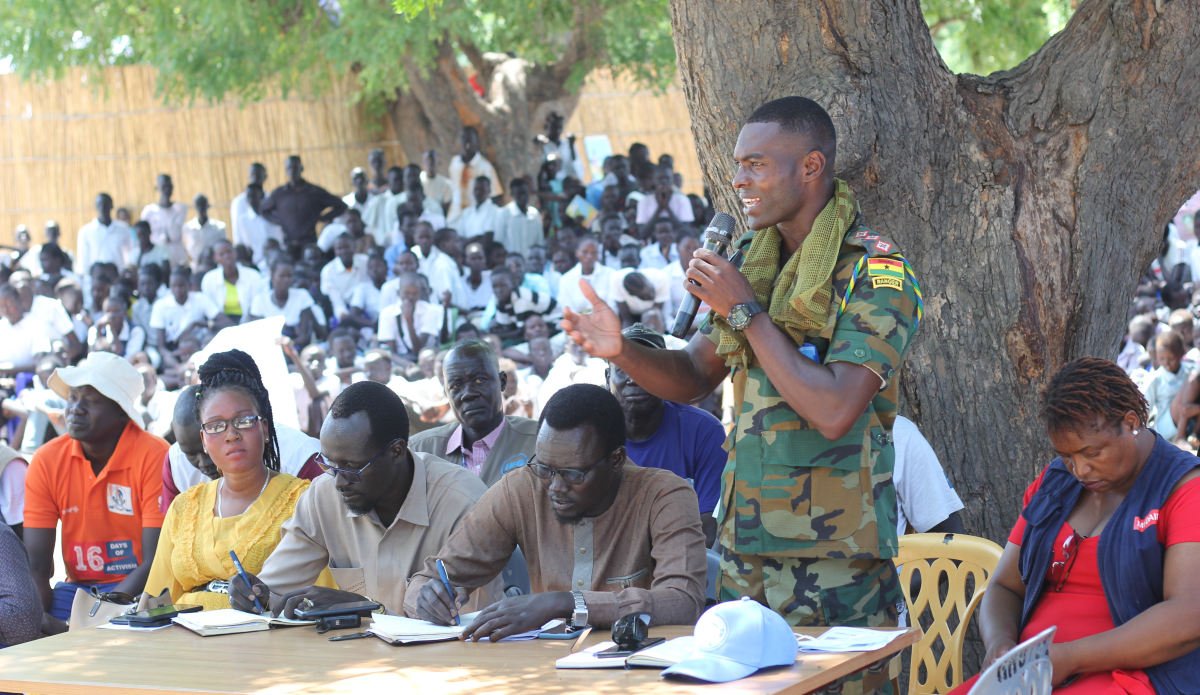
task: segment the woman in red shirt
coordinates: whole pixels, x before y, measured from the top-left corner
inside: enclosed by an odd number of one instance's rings
[[[1014,528],[981,605],[980,624],[988,665],[1020,642],[1053,625],[1058,627],[1051,653],[1056,693],[1146,694],[1190,691],[1192,664],[1200,644],[1200,468],[1200,459],[1177,449],[1146,426],[1148,407],[1139,390],[1121,369],[1107,360],[1086,357],[1062,368],[1043,393],[1041,414],[1054,450],[1058,457],[1026,491],[1024,511]],[[1146,553],[1138,557],[1162,558],[1159,562],[1128,562],[1131,549]]]

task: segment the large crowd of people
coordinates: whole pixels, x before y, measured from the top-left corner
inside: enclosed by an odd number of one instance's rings
[[[684,194],[671,157],[638,144],[603,161],[604,177],[585,186],[576,145],[555,113],[546,120],[539,170],[502,183],[469,126],[445,169],[436,150],[409,167],[388,167],[381,149],[348,174],[350,192],[341,197],[307,181],[300,156],[286,158],[286,182],[267,193],[268,168],[255,162],[225,224],[209,217],[209,199],[197,193],[192,220],[165,173],[136,223],[103,192],[71,251],[51,221],[39,246],[20,228],[17,250],[0,262],[0,387],[5,428],[0,446],[0,647],[63,631],[94,601],[156,600],[295,615],[295,609],[370,599],[385,611],[447,624],[462,610],[482,609],[464,637],[499,639],[562,617],[605,627],[629,612],[649,611],[657,624],[692,624],[703,609],[710,552],[721,562],[719,600],[754,598],[796,625],[894,626],[903,607],[893,562],[899,533],[962,532],[960,501],[916,424],[899,414],[897,376],[923,313],[917,278],[892,241],[867,228],[851,190],[831,175],[836,138],[829,115],[812,101],[790,96],[756,110],[739,140],[738,188],[752,231],[737,242],[746,262],[738,269],[701,246],[701,230],[715,214],[705,197]],[[1141,288],[1117,362],[1085,357],[1055,376],[1043,397],[1043,420],[1059,458],[1026,492],[1027,514],[1018,521],[981,613],[990,660],[1082,605],[1100,614],[1112,556],[1089,545],[1125,494],[1162,508],[1132,520],[1135,527],[1159,524],[1159,541],[1140,542],[1146,557],[1197,535],[1180,501],[1197,495],[1192,459],[1175,452],[1200,443],[1200,355],[1194,323],[1191,263],[1200,253],[1172,228]],[[274,412],[262,365],[243,350],[205,351],[224,329],[283,316],[276,342],[286,361],[298,428]],[[1094,617],[1068,632],[1089,644],[1071,652],[1073,673],[1105,671],[1114,623]],[[687,344],[665,330],[685,292],[685,277],[702,303]],[[1178,634],[1158,635],[1134,605],[1121,614],[1163,654],[1190,659]],[[1137,684],[1160,687],[1156,656],[1141,652],[1123,657]],[[889,692],[894,667],[848,678],[844,692]],[[1132,486],[1150,459],[1171,470],[1155,493]],[[516,557],[525,561],[531,593],[514,592],[500,577]],[[1115,583],[1165,602],[1158,578],[1113,576]],[[1175,596],[1193,594],[1176,558],[1166,581]],[[1048,509],[1050,495],[1073,494],[1093,506]],[[1059,597],[1063,583],[1092,581],[1087,599]],[[1077,546],[1093,553],[1070,581]],[[56,542],[66,577],[54,583]],[[756,161],[773,158],[793,167],[759,168]],[[1128,684],[1112,672],[1090,682]]]

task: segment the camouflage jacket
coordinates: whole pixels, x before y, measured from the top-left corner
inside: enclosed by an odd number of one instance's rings
[[[897,553],[896,500],[892,477],[895,453],[891,433],[897,409],[898,383],[902,362],[917,330],[920,293],[894,242],[864,227],[860,214],[847,233],[833,271],[833,294],[825,327],[809,333],[807,341],[816,347],[819,362],[844,361],[867,366],[886,382],[847,435],[831,442],[787,405],[756,359],[748,369],[735,369],[732,375],[736,423],[724,446],[730,454],[724,473],[721,503],[715,514],[722,523],[721,542],[736,553],[786,557],[835,558],[891,558]],[[714,341],[720,337],[705,320],[700,329]],[[753,231],[740,238],[735,246],[747,247],[753,236]]]

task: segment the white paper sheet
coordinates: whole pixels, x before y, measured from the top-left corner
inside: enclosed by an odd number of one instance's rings
[[[808,652],[824,652],[828,653],[873,651],[882,648],[899,636],[904,634],[905,630],[881,630],[845,627],[833,627],[818,637],[814,638],[797,635],[800,650]]]
[[[228,327],[219,331],[207,347],[193,356],[198,367],[212,354],[237,348],[245,352],[255,361],[270,399],[274,420],[295,429],[300,429],[294,392],[288,376],[288,368],[281,348],[275,343],[281,334],[285,319],[282,315],[263,319],[246,324]]]

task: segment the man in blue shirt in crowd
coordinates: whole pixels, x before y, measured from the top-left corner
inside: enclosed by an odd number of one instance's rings
[[[639,466],[669,470],[688,480],[696,490],[707,547],[712,547],[718,528],[717,522],[712,516],[721,491],[721,476],[728,456],[722,447],[726,434],[719,420],[711,414],[696,407],[666,401],[646,392],[618,367],[612,364],[606,372],[609,388],[623,409],[627,428],[626,450],[630,459]],[[665,349],[664,337],[639,322],[621,331],[626,338],[654,349]]]

